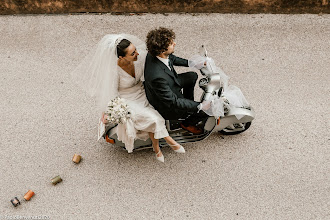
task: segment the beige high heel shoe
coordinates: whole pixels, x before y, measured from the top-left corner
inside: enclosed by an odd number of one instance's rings
[[[174,145],[168,144],[176,153],[185,153],[185,150],[182,145],[181,145],[177,143],[177,144]],[[172,148],[176,146],[180,146],[180,148],[176,150],[175,150]]]
[[[161,153],[160,149],[159,151],[156,155],[156,159],[159,161],[164,163],[164,155],[163,155],[159,157],[158,156],[159,153]]]

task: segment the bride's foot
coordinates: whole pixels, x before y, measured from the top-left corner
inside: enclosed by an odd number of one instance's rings
[[[164,163],[164,157],[161,151],[159,150],[157,154],[156,152],[156,159],[159,161]]]
[[[175,152],[180,153],[185,153],[185,149],[181,145],[177,143],[178,144],[171,145],[173,144],[168,144]]]

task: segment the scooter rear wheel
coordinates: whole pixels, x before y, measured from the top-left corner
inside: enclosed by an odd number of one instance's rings
[[[238,124],[234,124],[234,129],[229,127],[227,127],[224,129],[218,132],[222,133],[220,134],[229,135],[234,135],[239,134],[245,131],[251,126],[251,122],[247,122],[245,123],[240,123],[244,126],[242,126]]]

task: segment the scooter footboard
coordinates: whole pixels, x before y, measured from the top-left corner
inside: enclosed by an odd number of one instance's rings
[[[186,143],[199,141],[204,139],[208,137],[212,132],[216,124],[216,121],[214,117],[209,117],[204,126],[204,133],[196,135],[186,131],[182,130],[181,128],[176,130],[172,131],[169,132],[170,135],[176,142],[181,143]],[[107,132],[108,138],[113,139],[114,143],[118,146],[125,147],[124,143],[118,140],[118,136],[117,134],[118,130],[117,126],[110,128]],[[150,139],[145,140],[136,139],[134,142],[134,148],[135,150],[145,148],[150,148],[152,147],[152,143]],[[163,146],[167,145],[164,139],[160,139],[159,142],[160,145]]]
[[[220,119],[220,123],[215,127],[215,130],[218,131],[222,130],[228,126],[234,124],[240,123],[244,123],[251,122],[255,117],[255,113],[253,109],[254,108],[249,109],[243,108],[232,108],[225,116]]]

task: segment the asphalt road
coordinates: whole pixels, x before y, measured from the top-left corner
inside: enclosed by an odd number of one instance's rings
[[[205,14],[201,15],[179,14],[162,15],[158,14],[134,15],[90,15],[74,15],[0,16],[0,23],[0,128],[1,132],[0,143],[0,219],[20,219],[31,217],[58,219],[330,219],[330,186],[329,109],[330,59],[330,15],[271,15]],[[210,57],[231,77],[230,83],[239,87],[256,111],[257,116],[249,130],[237,136],[225,136],[215,133],[202,142],[185,144],[186,155],[176,154],[168,148],[164,148],[165,164],[157,163],[151,150],[138,151],[130,154],[105,142],[96,142],[97,126],[94,100],[76,86],[69,74],[104,35],[110,33],[130,33],[144,39],[149,30],[159,26],[171,27],[176,33],[176,55],[187,58],[196,53],[199,46],[204,43],[208,48]],[[83,159],[79,165],[71,161],[73,154],[80,154]],[[30,201],[24,201],[23,196],[29,190],[36,192]],[[17,195],[22,204],[15,208],[9,201]],[[64,180],[55,186],[49,180],[58,175]],[[196,87],[197,100],[202,91]]]

